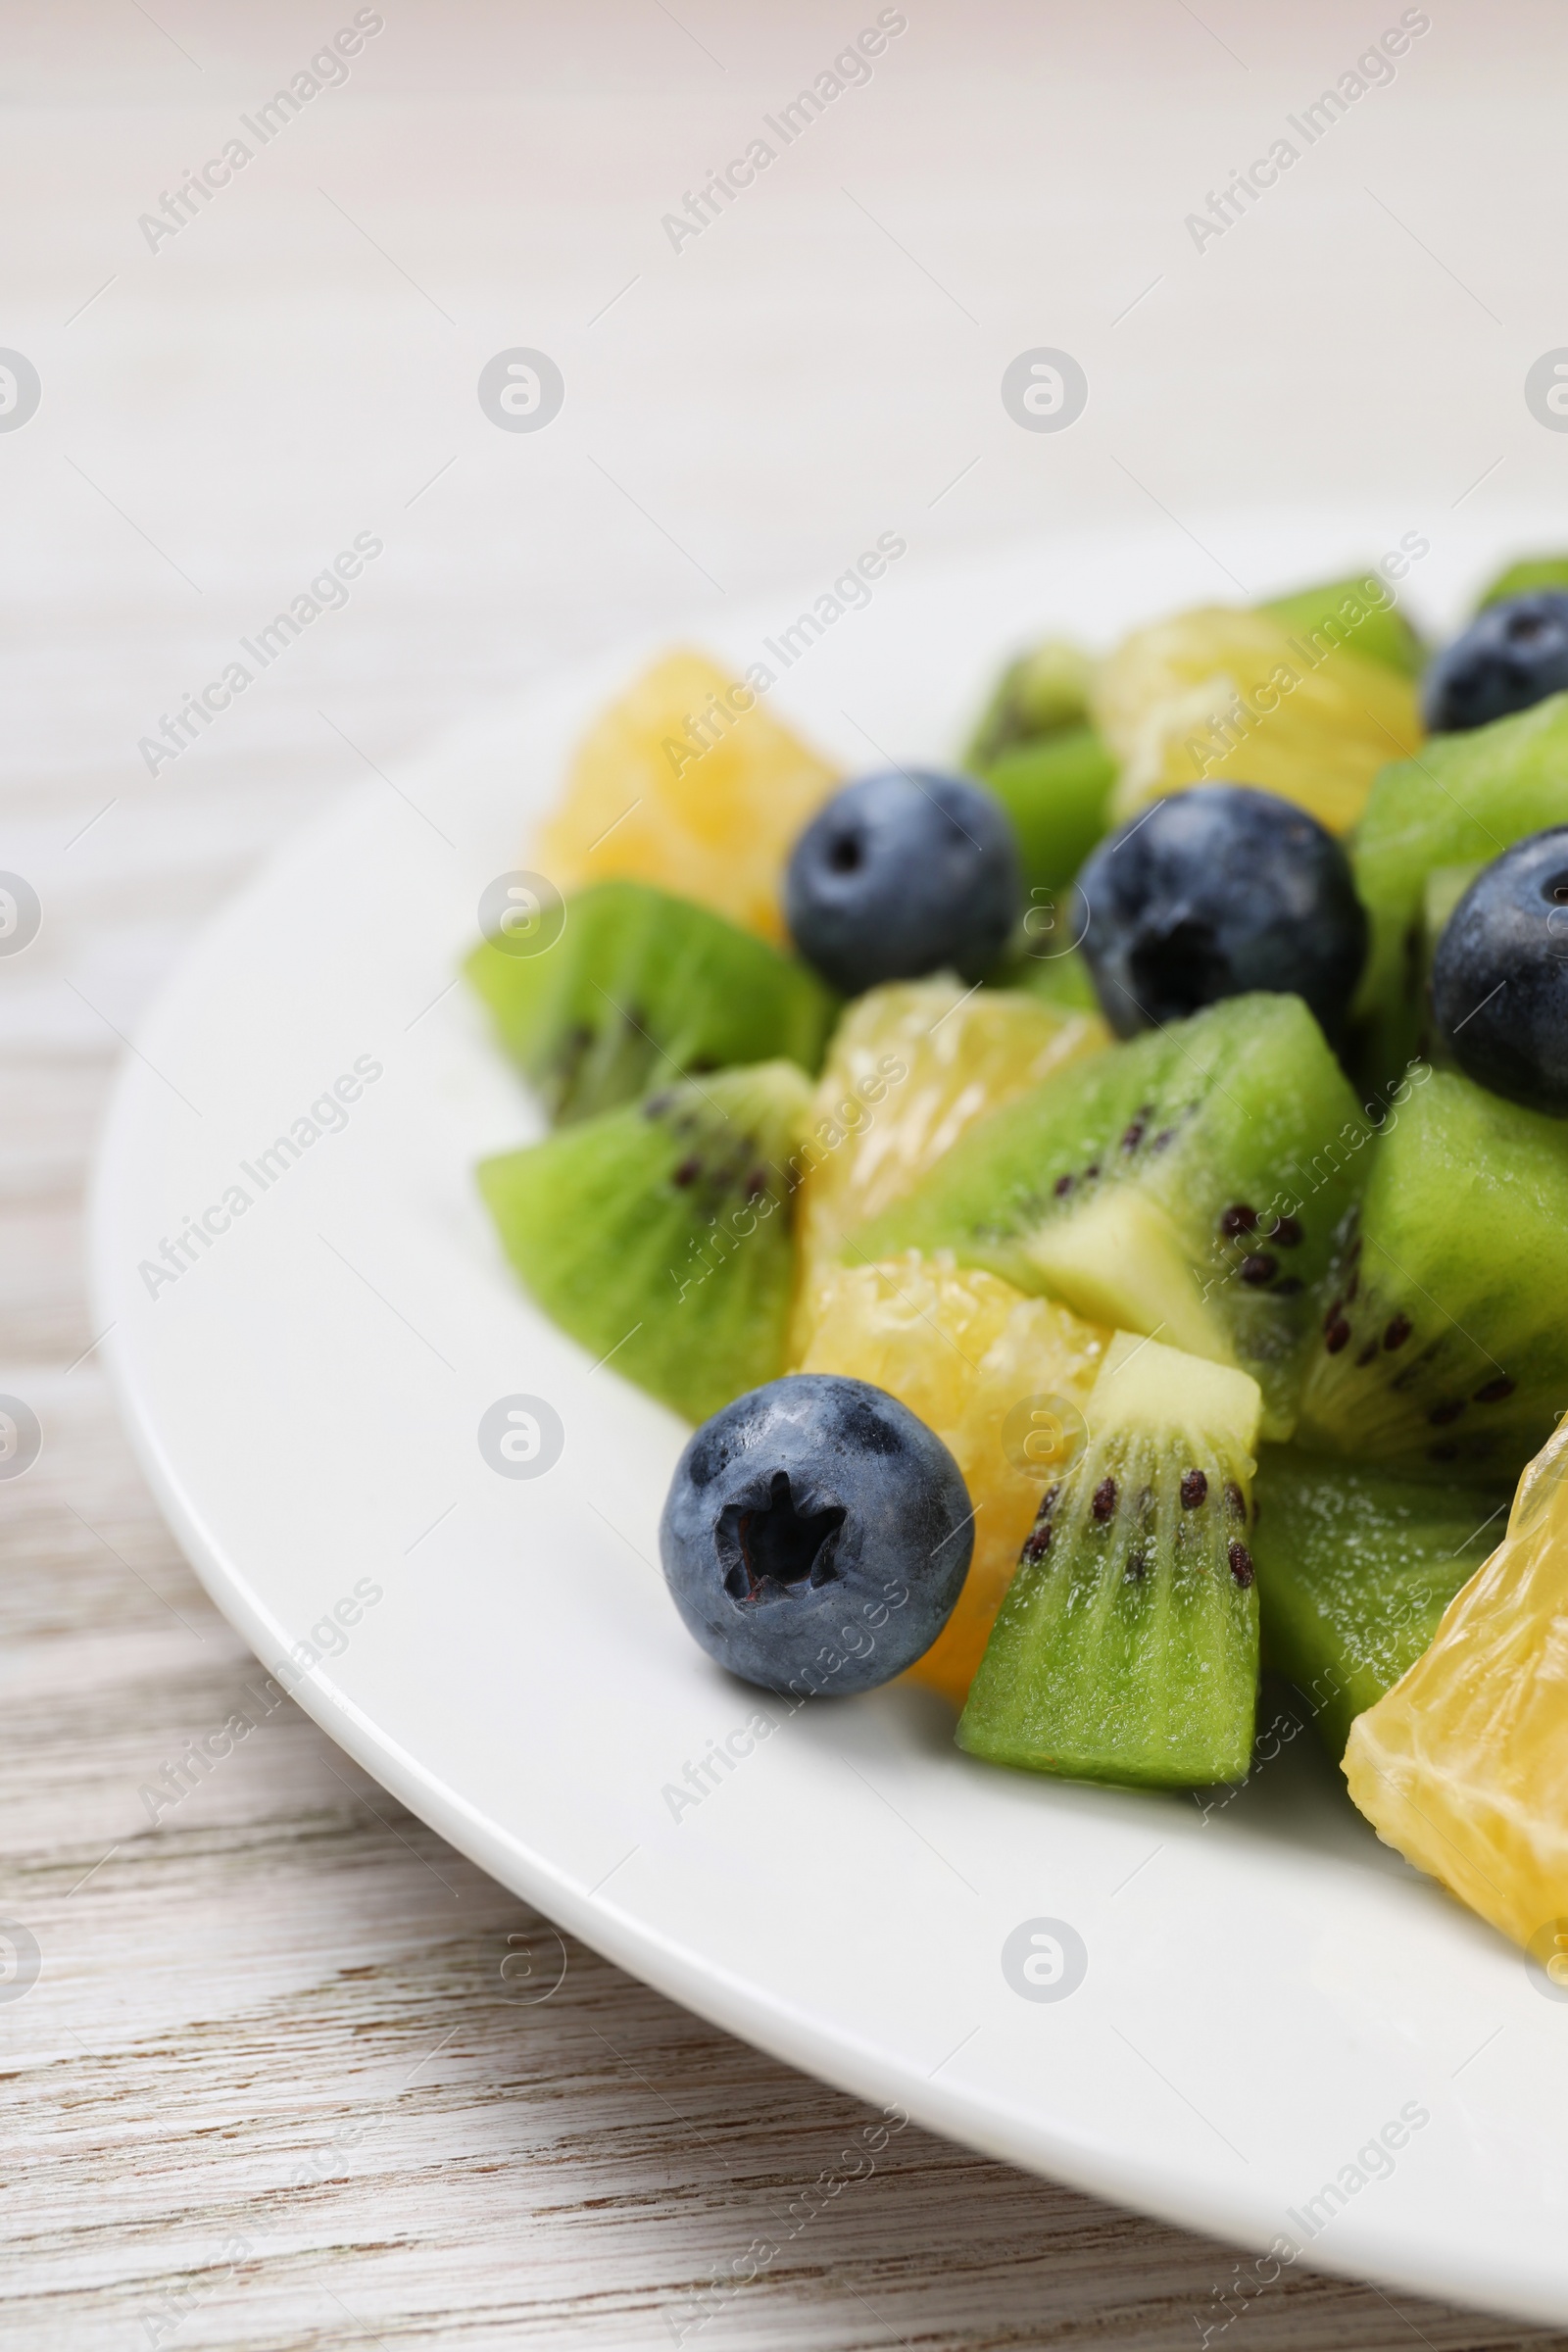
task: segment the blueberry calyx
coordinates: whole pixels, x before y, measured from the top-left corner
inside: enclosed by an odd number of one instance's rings
[[[802,1512],[795,1503],[788,1471],[773,1472],[766,1502],[748,1501],[728,1503],[718,1516],[716,1538],[720,1558],[730,1560],[724,1574],[724,1589],[737,1600],[754,1604],[779,1600],[800,1585],[819,1586],[835,1578],[834,1551],[847,1512],[835,1502],[813,1512]]]

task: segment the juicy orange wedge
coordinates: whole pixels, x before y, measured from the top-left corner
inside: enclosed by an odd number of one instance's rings
[[[576,752],[562,804],[543,827],[532,854],[562,893],[613,876],[633,878],[701,903],[778,944],[786,936],[780,897],[784,867],[796,835],[837,783],[835,771],[786,728],[751,687],[729,677],[703,655],[684,649],[661,659],[601,714]]]
[[[888,984],[868,992],[849,1007],[835,1033],[815,1095],[801,1156],[807,1170],[798,1199],[796,1228],[800,1269],[795,1337],[797,1354],[808,1344],[820,1280],[842,1253],[856,1259],[849,1236],[910,1189],[975,1120],[1080,1057],[1109,1044],[1109,1031],[1099,1016],[1053,1005],[1016,991],[965,988],[944,975],[931,980]]]
[[[1096,721],[1123,765],[1112,806],[1119,822],[1155,797],[1206,781],[1253,784],[1298,804],[1338,834],[1358,818],[1378,769],[1416,751],[1422,739],[1414,681],[1357,650],[1352,642],[1301,636],[1265,612],[1216,607],[1192,611],[1133,633],[1099,666],[1093,695]]]
[[[1351,1796],[1384,1839],[1540,1959],[1553,1979],[1568,1987],[1568,1425],[1566,1421],[1523,1474],[1502,1544],[1449,1604],[1431,1646],[1391,1690],[1352,1724],[1344,1766]]]

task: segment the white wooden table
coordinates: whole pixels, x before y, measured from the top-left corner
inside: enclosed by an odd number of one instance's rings
[[[203,0],[19,0],[7,13],[0,343],[38,368],[39,413],[1,443],[4,716],[0,862],[37,887],[44,926],[25,954],[1,959],[0,1387],[39,1412],[43,1458],[0,1490],[4,1911],[38,1939],[39,1981],[0,2009],[1,2337],[19,2347],[458,2345],[1176,2345],[1483,2347],[1550,2339],[1301,2273],[1227,2321],[1231,2255],[906,2132],[741,2294],[710,2290],[804,2184],[832,2172],[857,2108],[679,2012],[573,1943],[553,1998],[517,1999],[501,1963],[550,1931],[398,1808],[287,1703],[226,1770],[154,1826],[139,1788],[240,1699],[254,1665],[180,1560],[130,1462],[101,1377],[78,1265],[83,1183],[106,1087],[151,991],[192,932],[276,840],[370,764],[388,778],[453,715],[625,627],[692,621],[739,592],[833,575],[879,529],[904,530],[917,564],[988,538],[1086,519],[1395,490],[1429,530],[1463,499],[1538,503],[1545,537],[1568,538],[1567,441],[1540,429],[1519,391],[1528,363],[1568,334],[1546,235],[1564,78],[1557,18],[1543,6],[1449,7],[1264,200],[1200,251],[1184,220],[1383,30],[1378,13],[1330,4],[1284,24],[1238,0],[1146,0],[1133,12],[909,3],[906,27],[695,238],[661,224],[879,13],[641,0],[565,10],[388,0],[342,79],[243,130],[356,11]],[[360,531],[385,552],[174,760],[138,750]],[[1039,344],[1081,358],[1092,404],[1069,435],[1020,433],[996,396],[1005,362]],[[483,363],[514,346],[543,347],[563,369],[567,404],[545,433],[498,432],[475,398]],[[172,210],[173,234],[139,224],[236,136],[253,152]]]

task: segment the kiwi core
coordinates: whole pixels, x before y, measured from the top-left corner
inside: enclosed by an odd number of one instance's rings
[[[1158,1330],[1172,1348],[1204,1357],[1226,1357],[1230,1352],[1227,1337],[1196,1290],[1190,1257],[1170,1217],[1159,1204],[1130,1186],[1107,1187],[1071,1215],[1049,1220],[1027,1236],[1022,1248],[1050,1291],[1085,1317],[1124,1331]]]

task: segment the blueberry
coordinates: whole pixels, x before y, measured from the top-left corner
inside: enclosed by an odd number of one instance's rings
[[[1540,590],[1497,601],[1484,610],[1464,632],[1434,659],[1423,684],[1423,716],[1430,732],[1449,732],[1474,728],[1530,707],[1568,686],[1568,591]]]
[[[1082,945],[1106,1020],[1123,1037],[1188,1015],[1219,1000],[1256,990],[1301,996],[1331,1037],[1344,1019],[1366,955],[1367,923],[1343,848],[1319,822],[1295,805],[1249,786],[1207,784],[1160,801],[1098,846],[1079,875],[1088,922]]]
[[[1568,825],[1544,831],[1512,845],[1484,869],[1461,898],[1439,942],[1432,972],[1433,1010],[1439,1032],[1461,1070],[1478,1084],[1506,1099],[1553,1115],[1568,1116]]]
[[[925,771],[891,771],[861,777],[837,793],[803,831],[791,855],[786,879],[786,917],[799,952],[841,993],[853,996],[885,981],[916,977],[949,966],[970,981],[981,980],[999,960],[1023,907],[1022,866],[1011,821],[995,795],[967,778]]]
[[[812,1696],[863,1691],[896,1676],[931,1646],[956,1602],[967,1572],[973,1542],[973,1514],[963,1480],[949,1449],[912,1412],[884,1391],[853,1378],[808,1372],[775,1380],[726,1405],[691,1438],[676,1468],[660,1527],[664,1575],[680,1614],[699,1644],[733,1674],[765,1688]]]

